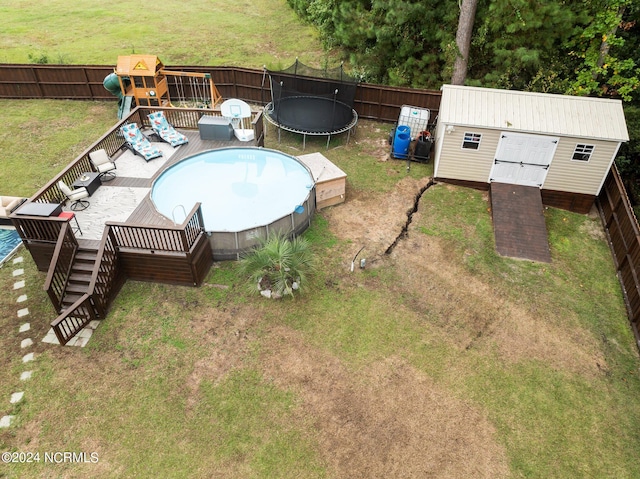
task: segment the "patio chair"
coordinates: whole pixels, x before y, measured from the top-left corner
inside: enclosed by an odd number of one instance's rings
[[[100,149],[89,153],[89,157],[90,161],[95,169],[99,174],[102,181],[109,181],[115,178],[116,174],[115,172],[116,166],[115,162],[113,162],[104,149]]]
[[[90,202],[84,199],[90,196],[88,191],[85,187],[81,187],[73,190],[71,190],[67,184],[61,180],[58,182],[58,186],[62,192],[72,203],[70,206],[71,210],[76,211],[80,211],[85,209],[90,206]]]
[[[149,140],[142,134],[136,123],[122,125],[121,130],[128,148],[136,154],[140,155],[147,161],[162,156],[162,152],[157,147],[153,146]]]
[[[151,125],[151,127],[155,134],[174,148],[188,142],[188,138],[184,135],[176,131],[172,125],[167,121],[162,111],[158,111],[148,115]]]

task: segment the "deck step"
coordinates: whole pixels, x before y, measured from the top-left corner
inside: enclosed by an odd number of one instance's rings
[[[91,274],[90,274],[83,272],[72,272],[69,278],[69,283],[73,283],[86,284],[88,285],[91,280]]]
[[[97,255],[97,252],[93,251],[79,250],[76,253],[75,257],[75,261],[78,262],[91,262],[95,263]]]
[[[91,281],[93,269],[96,263],[97,255],[97,250],[86,248],[79,248],[76,253],[74,260],[62,300],[62,304],[61,313],[72,305],[85,294],[88,292],[88,288]]]
[[[83,294],[87,292],[88,288],[88,282],[87,284],[79,283],[68,283],[66,289],[65,288],[65,293],[69,294],[70,293],[78,293]]]
[[[65,294],[62,300],[62,310],[61,312],[67,309],[71,306],[82,297],[84,293],[65,293]]]
[[[93,271],[94,265],[96,263],[79,263],[75,262],[72,266],[72,270],[71,268],[72,273],[90,273]]]

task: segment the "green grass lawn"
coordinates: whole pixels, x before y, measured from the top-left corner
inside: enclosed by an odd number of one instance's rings
[[[18,379],[22,370],[19,326],[11,263],[0,269],[2,320],[0,394],[5,400],[0,415],[16,414],[16,425],[0,432],[0,451],[97,451],[98,464],[2,464],[0,476],[12,477],[184,477],[327,478],[395,476],[378,461],[394,445],[386,443],[391,430],[407,448],[414,443],[393,424],[405,424],[410,431],[431,430],[432,440],[416,457],[454,449],[460,440],[467,455],[452,459],[454,477],[601,478],[640,478],[637,449],[640,439],[640,363],[599,218],[552,209],[545,210],[553,262],[547,265],[500,257],[495,252],[486,195],[478,191],[438,184],[425,191],[407,238],[400,241],[393,255],[380,258],[376,265],[350,274],[346,267],[356,247],[336,226],[334,214],[355,198],[375,208],[397,189],[403,178],[421,179],[431,174],[431,166],[383,159],[388,126],[363,122],[347,146],[339,137],[331,150],[324,150],[324,139],[307,141],[306,152],[320,151],[348,173],[347,203],[318,213],[307,233],[321,264],[308,292],[290,301],[269,301],[249,294],[237,277],[234,262],[216,263],[200,289],[128,281],[85,349],[51,347],[39,342],[54,314],[41,285],[45,280],[22,249],[36,359],[33,378],[25,384]],[[12,136],[0,182],[0,190],[29,195],[115,121],[115,104],[1,101]],[[448,411],[431,424],[428,410],[412,409],[393,388],[421,391],[415,399],[435,397],[429,407]],[[270,130],[266,147],[301,154],[300,138],[284,136],[281,145]],[[468,420],[452,429],[445,429],[459,409]],[[23,389],[26,397],[19,405],[7,404],[11,393]],[[478,462],[477,474],[454,472],[473,460]],[[363,462],[338,462],[341,447]],[[383,409],[368,399],[384,402],[386,397],[396,398]],[[20,146],[37,142],[38,146],[26,154]],[[425,422],[411,430],[412,420]]]
[[[42,287],[45,279],[22,248],[25,289],[13,290],[15,266],[10,262],[0,268],[0,399],[0,415],[16,415],[14,426],[0,431],[0,452],[97,452],[96,464],[0,464],[0,477],[93,477],[356,478],[384,477],[639,478],[638,447],[640,443],[640,362],[599,218],[550,208],[545,211],[553,262],[545,265],[496,255],[488,200],[482,192],[439,184],[425,191],[407,234],[391,253],[369,256],[368,268],[350,273],[347,266],[360,245],[344,228],[338,214],[349,210],[355,225],[360,216],[383,214],[389,199],[412,183],[421,184],[433,173],[432,165],[389,160],[387,138],[391,126],[362,121],[347,145],[344,137],[333,138],[327,151],[324,138],[307,138],[305,153],[320,151],[348,174],[346,203],[317,213],[305,236],[311,241],[320,266],[308,292],[292,300],[271,301],[249,294],[237,276],[234,262],[215,263],[200,289],[127,281],[86,349],[54,347],[40,342],[55,314]],[[54,1],[29,3],[7,0],[0,7],[0,63],[115,64],[118,55],[156,54],[167,64],[235,65],[253,68],[286,66],[298,58],[318,67],[335,54],[324,52],[312,27],[300,24],[284,0],[163,2],[147,4]],[[2,101],[0,194],[30,196],[116,122],[116,102]],[[302,138],[283,132],[281,144],[269,126],[266,146],[295,155],[302,153]],[[36,361],[25,366],[20,342],[25,337],[33,338]],[[16,310],[28,306],[31,331],[20,334]],[[12,392],[26,393],[20,404],[9,404]],[[31,381],[19,381],[21,371],[33,370]],[[407,203],[396,212],[401,217],[412,205]],[[28,302],[16,303],[19,294],[28,294]]]
[[[158,55],[166,65],[197,65],[240,66],[259,69],[264,65],[273,68],[287,67],[298,58],[319,67],[326,57],[319,43],[315,30],[300,22],[284,0],[265,0],[243,1],[217,0],[169,1],[149,3],[135,3],[119,0],[103,3],[90,0],[61,0],[26,2],[15,0],[5,0],[0,7],[0,16],[3,20],[0,29],[0,63],[50,63],[115,65],[118,55],[143,54]]]
[[[14,196],[31,196],[64,167],[72,159],[97,140],[96,132],[104,132],[113,126],[117,118],[116,103],[95,102],[91,103],[81,102],[41,100],[5,100],[1,102],[5,125],[0,134],[0,146],[5,155],[0,170],[0,183],[3,194]]]

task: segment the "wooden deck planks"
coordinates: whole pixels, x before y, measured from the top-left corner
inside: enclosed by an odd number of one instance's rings
[[[500,255],[542,262],[551,262],[547,230],[543,210],[541,193],[540,188],[493,182],[490,187],[490,194],[496,250]]]
[[[102,184],[103,187],[109,187],[113,186],[118,187],[149,188],[153,185],[151,179],[144,178],[124,177],[115,177],[114,179]]]

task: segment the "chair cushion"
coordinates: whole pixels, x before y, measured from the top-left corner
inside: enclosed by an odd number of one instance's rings
[[[7,211],[11,211],[17,207],[21,202],[22,198],[18,197],[6,196],[0,196],[0,206],[7,210]]]
[[[103,173],[109,171],[110,171],[116,168],[115,164],[111,162],[110,162],[102,164],[96,165],[95,165],[98,172],[99,173]]]
[[[89,153],[89,157],[92,163],[97,167],[100,165],[107,163],[111,163],[111,160],[104,149],[100,149],[93,152]]]
[[[170,126],[165,117],[162,111],[158,111],[150,114],[148,116],[153,130],[156,131]]]
[[[73,201],[88,197],[89,195],[88,191],[85,187],[81,187],[74,190],[68,195],[69,199]]]
[[[161,156],[162,156],[162,152],[151,144],[148,139],[144,137],[136,123],[122,125],[121,130],[127,143],[130,144],[133,149],[140,154],[147,160]]]
[[[68,197],[72,194],[71,190],[64,182],[60,181],[58,182],[58,186],[62,192],[62,193]]]
[[[174,147],[188,142],[188,138],[184,135],[178,132],[171,126],[167,126],[157,131],[158,135],[165,141],[169,143]]]
[[[134,122],[130,124],[122,125],[121,130],[124,135],[125,140],[129,143],[133,145],[141,142],[145,139],[138,127]]]

